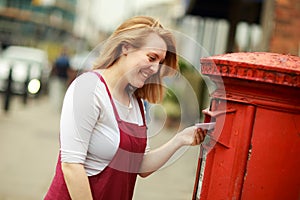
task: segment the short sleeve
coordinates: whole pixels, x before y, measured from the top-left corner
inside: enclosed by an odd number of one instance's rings
[[[95,74],[91,73],[84,73],[75,79],[70,86],[67,91],[64,99],[60,123],[60,134],[61,156],[61,161],[71,163],[84,163],[86,158],[87,153],[91,136],[98,119],[101,111],[100,104],[96,96],[96,87],[100,80],[98,78]]]

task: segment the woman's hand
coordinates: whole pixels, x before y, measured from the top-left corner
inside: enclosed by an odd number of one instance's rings
[[[188,145],[192,146],[199,145],[204,140],[207,130],[203,130],[200,128],[195,127],[197,126],[193,126],[187,128],[176,134],[173,138],[163,145],[156,149],[152,150],[146,154],[145,154],[140,170],[140,176],[142,177],[146,177],[152,173],[157,170],[166,163],[169,159],[177,150],[183,146],[187,146]]]
[[[179,140],[180,144],[184,145],[188,145],[193,146],[198,145],[203,142],[207,132],[207,130],[203,130],[200,128],[195,127],[197,126],[193,126],[186,128],[180,132],[176,135],[176,139]]]

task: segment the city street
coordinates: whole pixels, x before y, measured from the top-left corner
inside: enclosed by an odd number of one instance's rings
[[[9,112],[5,113],[3,109],[3,97],[1,94],[0,99],[1,106],[0,115],[0,153],[1,160],[0,171],[0,200],[35,200],[42,199],[49,185],[54,173],[58,150],[59,117],[59,113],[50,103],[48,98],[44,96],[38,99],[30,99],[25,107],[19,98],[13,98]],[[184,151],[180,157],[166,167],[153,174],[149,177],[144,179],[138,178],[135,193],[134,200],[187,200],[191,199],[194,185],[194,178],[197,164],[198,152],[198,147],[192,147]],[[171,130],[162,132],[151,138],[150,143],[152,147],[156,147],[174,135]]]

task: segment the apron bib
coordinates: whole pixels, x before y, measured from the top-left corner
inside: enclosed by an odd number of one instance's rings
[[[112,160],[106,168],[98,174],[93,176],[88,176],[92,195],[94,200],[131,200],[133,195],[136,179],[144,154],[147,140],[145,119],[143,105],[139,98],[138,101],[143,120],[143,126],[121,120],[118,113],[109,90],[102,76],[98,73],[94,72],[100,79],[104,83],[111,102],[118,125],[120,136],[120,141],[118,149]],[[60,152],[59,154],[56,169],[56,173],[49,189],[44,199],[47,200],[69,200],[71,199],[64,179],[62,169],[61,170]]]

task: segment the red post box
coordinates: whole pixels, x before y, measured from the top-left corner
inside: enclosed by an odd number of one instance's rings
[[[212,119],[217,122],[210,140],[215,140],[215,145],[207,152],[207,156],[199,161],[194,190],[193,199],[210,200],[234,199],[251,200],[300,200],[300,57],[271,53],[255,52],[253,53],[234,53],[215,56],[201,59],[202,74],[207,75],[216,85],[216,89],[212,95],[211,115]]]

